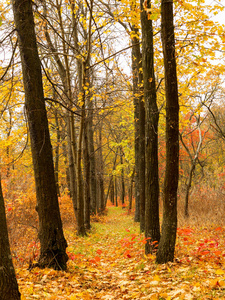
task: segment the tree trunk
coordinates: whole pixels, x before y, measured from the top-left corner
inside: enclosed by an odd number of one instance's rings
[[[34,23],[31,0],[15,0],[13,3],[13,8],[15,23],[18,35],[23,74],[23,78],[25,94],[25,102],[30,134],[32,154],[36,186],[37,206],[37,210],[39,217],[39,236],[41,247],[41,251],[38,264],[41,267],[51,267],[55,269],[66,269],[66,263],[68,259],[66,252],[67,244],[63,234],[62,226],[57,195],[57,190],[55,181],[52,150],[50,139],[47,116],[44,99],[41,69],[41,64],[39,59],[34,28]]]
[[[99,213],[100,209],[100,205],[99,200],[97,202],[97,185],[96,170],[95,155],[94,142],[93,121],[93,103],[90,96],[90,90],[87,98],[88,114],[87,119],[88,117],[87,125],[88,145],[89,152],[90,166],[90,181],[91,201],[91,212],[96,215],[96,209]]]
[[[143,97],[143,89],[142,84],[143,80],[142,67],[142,56],[138,36],[139,34],[138,29],[134,24],[131,29],[134,33],[132,40],[132,58],[133,80],[135,96],[134,100],[135,108],[135,115],[137,119],[135,123],[135,153],[136,179],[136,200],[135,221],[140,223],[140,231],[143,232],[145,227],[145,105]]]
[[[133,190],[133,186],[134,178],[135,168],[134,171],[132,173],[130,180],[129,195],[129,207],[128,212],[131,212],[132,206]]]
[[[143,95],[141,95],[140,85],[142,80],[140,77],[142,75],[140,71],[141,67],[141,56],[140,45],[138,37],[139,32],[137,27],[133,25],[131,30],[135,33],[132,39],[131,38],[132,44],[132,63],[133,87],[134,117],[135,139],[135,213],[134,222],[140,222],[140,181],[139,177],[140,169],[139,165],[140,163],[139,157],[140,159],[140,150],[141,152],[140,145],[140,107],[141,99],[143,99]],[[133,6],[132,9],[136,9]]]
[[[4,202],[1,183],[1,178],[0,180],[0,229],[1,227],[0,234],[0,299],[3,300],[18,300],[20,299],[20,295],[17,282],[11,254],[8,235],[6,219]]]
[[[99,187],[99,195],[100,209],[100,213],[102,213],[105,209],[105,203],[104,186],[104,176],[103,178],[104,172],[104,166],[102,150],[102,128],[100,125],[99,132],[99,148],[98,153],[99,153],[98,157],[99,167],[98,177]]]
[[[118,189],[117,180],[116,176],[114,180],[115,192],[115,202],[117,208],[118,206]]]
[[[84,129],[83,153],[84,163],[84,208],[84,217],[85,229],[89,230],[90,228],[91,230],[90,217],[90,206],[91,202],[90,189],[90,158],[88,148],[88,139],[86,127],[87,125],[87,119],[85,120]]]
[[[195,162],[192,162],[191,169],[189,173],[187,187],[186,185],[185,201],[185,209],[184,213],[186,218],[190,217],[189,216],[189,195],[191,187],[192,181],[192,177],[194,173],[195,169]]]
[[[56,134],[57,138],[55,150],[55,178],[57,190],[57,194],[60,198],[59,180],[59,175],[58,177],[59,169],[59,153],[60,137],[60,132],[59,127],[58,112],[56,108],[54,112],[56,127]]]
[[[70,178],[70,174],[68,160],[68,155],[67,146],[65,141],[67,136],[65,127],[63,125],[62,119],[58,121],[60,121],[60,125],[62,129],[61,134],[62,148],[62,152],[64,164],[64,166],[66,174],[66,184],[61,185],[62,190],[64,190],[67,186],[67,188],[69,192],[70,197],[72,197],[71,195],[70,186],[70,182],[71,182]]]
[[[115,196],[114,191],[114,178],[112,175],[112,178],[110,186],[110,200],[113,205],[114,205],[115,201],[114,200],[114,194]]]
[[[86,235],[86,233],[84,223],[84,195],[83,182],[82,165],[81,167],[82,159],[82,147],[84,135],[86,115],[85,103],[86,97],[84,88],[86,84],[86,66],[85,62],[83,62],[82,67],[82,94],[81,92],[82,102],[81,113],[80,124],[78,141],[77,158],[77,217],[78,215],[77,222],[77,234],[82,236]]]
[[[174,257],[177,227],[177,194],[179,171],[179,110],[178,91],[176,67],[175,48],[174,28],[173,21],[173,1],[163,0],[161,2],[162,32],[162,38],[164,61],[165,79],[166,101],[166,169],[164,185],[164,199],[162,233],[157,254],[156,261],[158,263],[166,263],[169,261],[173,261]]]
[[[142,36],[142,60],[144,84],[145,114],[145,191],[145,237],[147,238],[147,242],[145,245],[145,252],[146,254],[150,253],[159,242],[160,238],[159,209],[159,188],[158,165],[158,124],[159,114],[157,105],[156,88],[155,82],[154,61],[153,36],[152,20],[149,19],[147,11],[143,8],[143,1],[141,1],[141,14]],[[151,3],[150,0],[146,2],[146,8],[151,8]]]
[[[121,198],[122,208],[124,208],[125,202],[125,189],[124,174],[124,170],[122,166],[121,172]],[[120,159],[121,165],[123,165],[123,151],[121,146],[120,151]]]

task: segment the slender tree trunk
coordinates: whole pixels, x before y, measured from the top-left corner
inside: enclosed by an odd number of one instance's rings
[[[114,195],[115,197],[114,188],[114,178],[112,175],[112,178],[110,186],[110,200],[113,205],[115,204],[115,199]]]
[[[124,174],[124,170],[122,166],[121,172],[121,198],[122,208],[124,208],[125,202],[125,189]],[[121,147],[120,149],[120,159],[121,165],[123,165],[123,151]]]
[[[64,190],[66,186],[69,192],[70,197],[72,197],[71,195],[70,186],[70,182],[71,182],[70,178],[70,174],[68,160],[68,153],[66,143],[65,141],[67,136],[66,133],[65,127],[63,125],[62,119],[58,121],[60,121],[60,125],[62,129],[61,133],[62,149],[63,158],[65,171],[66,175],[66,185],[62,185],[63,190]]]
[[[84,159],[84,195],[85,199],[84,204],[84,219],[85,227],[88,231],[91,227],[90,220],[90,206],[91,202],[90,189],[90,158],[88,148],[88,140],[87,131],[85,127],[87,126],[87,119],[85,120],[84,129],[83,155]]]
[[[162,29],[162,38],[164,61],[165,79],[166,101],[166,169],[164,185],[164,199],[162,233],[157,254],[156,261],[158,263],[166,263],[169,261],[173,261],[174,257],[177,227],[177,194],[179,171],[179,108],[178,91],[176,67],[175,48],[174,28],[173,21],[173,1],[161,0],[161,7]]]
[[[159,242],[160,238],[159,209],[159,187],[158,164],[158,124],[159,114],[157,105],[156,88],[155,81],[154,62],[153,33],[152,20],[149,19],[147,11],[143,8],[143,0],[141,0],[141,14],[142,36],[142,45],[143,51],[142,60],[144,84],[145,114],[145,141],[146,139],[145,148],[145,193],[145,237],[147,238],[147,242],[145,245],[145,252],[146,254],[150,253]],[[151,8],[151,0],[146,1],[146,8]]]
[[[57,138],[55,152],[55,178],[57,190],[57,194],[60,198],[59,180],[59,175],[58,177],[59,169],[59,154],[60,138],[60,133],[59,126],[58,113],[57,108],[54,113],[55,117],[56,127],[56,134]]]
[[[0,180],[0,229],[1,227],[0,234],[0,299],[3,300],[18,300],[20,299],[20,295],[17,282],[11,254],[8,235],[7,225],[6,221],[5,208],[3,196],[1,182],[1,178]]]
[[[100,127],[99,130],[99,151],[98,149],[99,156],[98,154],[99,168],[98,178],[99,184],[99,193],[100,209],[100,213],[102,213],[105,209],[105,203],[104,186],[104,176],[103,178],[104,172],[104,165],[103,161],[102,146],[102,127]]]
[[[88,113],[87,119],[88,118],[87,126],[88,144],[89,153],[90,165],[90,181],[91,201],[91,209],[93,214],[96,214],[96,211],[100,211],[100,202],[97,198],[97,183],[96,168],[95,155],[94,142],[93,121],[93,103],[90,96],[90,91],[87,99]]]
[[[82,235],[82,236],[86,235],[86,233],[84,223],[84,195],[83,182],[82,165],[81,167],[82,159],[82,147],[84,135],[84,130],[86,115],[85,103],[86,97],[84,88],[86,84],[86,66],[85,62],[83,62],[82,69],[82,95],[81,93],[82,101],[81,115],[80,122],[79,135],[78,139],[77,160],[77,207],[78,211],[77,226],[77,231],[78,235]]]
[[[140,154],[139,155],[140,145],[140,108],[139,99],[143,99],[142,91],[140,90],[140,86],[142,78],[139,77],[143,75],[140,73],[141,67],[141,56],[140,45],[138,37],[139,32],[137,27],[133,25],[131,30],[135,33],[132,39],[132,65],[133,81],[134,115],[135,140],[135,213],[134,222],[140,222],[140,181],[139,176],[140,170],[139,166],[140,162],[139,160]],[[135,7],[131,7],[131,9],[135,9]]]
[[[74,152],[76,152],[76,144],[77,143],[73,144],[72,140],[76,140],[72,138],[72,132],[71,134],[72,126],[74,126],[74,119],[71,119],[70,116],[69,112],[66,112],[66,116],[67,125],[66,129],[67,135],[67,151],[69,167],[68,170],[69,188],[70,192],[70,196],[72,200],[74,212],[77,221],[77,187],[76,168],[76,164],[75,166],[76,159],[74,156]]]
[[[36,186],[37,206],[37,210],[39,217],[39,236],[41,247],[41,251],[38,264],[41,267],[51,267],[55,269],[66,269],[66,263],[68,259],[66,252],[67,244],[63,234],[62,225],[59,209],[54,171],[52,149],[50,139],[47,116],[43,91],[41,68],[41,64],[39,59],[34,28],[34,23],[31,0],[14,0],[13,5],[14,19],[18,36],[20,52],[22,64],[26,111],[28,120],[30,134],[32,154]]]
[[[189,195],[191,187],[192,181],[192,177],[194,173],[195,169],[195,163],[192,163],[188,178],[188,182],[186,187],[185,200],[185,209],[184,213],[187,218],[189,217]]]
[[[10,157],[10,148],[12,148],[8,145],[6,149],[6,153],[8,162],[6,176],[9,177],[10,177],[10,162],[9,164],[11,158]],[[8,110],[9,114],[9,126],[6,127],[8,127],[7,130],[7,138],[9,138],[11,134],[12,128],[12,113],[11,109]]]
[[[133,186],[134,178],[135,168],[134,171],[132,173],[130,180],[129,195],[129,207],[128,211],[131,212],[132,207],[133,191]]]
[[[136,170],[138,178],[138,183],[137,181],[138,188],[137,192],[139,193],[137,199],[135,217],[135,221],[140,221],[140,231],[143,232],[145,228],[145,105],[143,95],[143,87],[142,58],[138,36],[138,28],[135,26],[133,26],[134,36],[132,39],[133,49],[133,55],[136,59],[133,62],[133,70],[136,69],[135,76],[138,76],[138,85],[136,94],[138,103],[137,102],[138,107],[137,111],[138,115],[138,131],[136,134],[136,138],[138,134],[138,140],[135,142],[140,144],[135,146],[135,155],[137,163]]]
[[[140,231],[143,232],[145,228],[145,107],[144,98],[140,96],[139,99],[139,148],[139,152],[138,150],[139,156],[139,174],[138,172],[139,180],[140,200]]]
[[[115,199],[116,207],[118,207],[118,189],[117,180],[116,176],[114,180],[115,192]]]
[[[113,180],[113,174],[110,178],[110,180],[107,193],[105,201],[105,205],[106,205],[108,197],[110,192],[111,186],[112,183],[111,183]],[[114,171],[116,167],[117,155],[118,155],[117,152],[116,153],[113,164],[113,171]],[[114,186],[114,183],[113,184]]]

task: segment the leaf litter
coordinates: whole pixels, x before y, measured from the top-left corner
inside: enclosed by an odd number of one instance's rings
[[[155,264],[155,254],[146,256],[144,252],[145,240],[143,234],[139,234],[139,225],[133,222],[133,216],[128,214],[125,209],[114,207],[108,207],[108,214],[92,224],[92,229],[88,237],[78,237],[73,227],[66,228],[65,235],[68,242],[68,254],[69,258],[67,271],[57,271],[50,269],[40,269],[36,268],[29,271],[27,264],[21,262],[21,258],[14,259],[19,287],[22,295],[22,300],[29,299],[82,299],[86,300],[91,299],[167,299],[225,299],[225,227],[198,227],[178,228],[175,258],[174,262],[161,265]]]

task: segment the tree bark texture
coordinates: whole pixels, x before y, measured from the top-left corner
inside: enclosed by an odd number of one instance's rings
[[[98,137],[99,137],[98,146],[99,144],[98,157],[98,163],[99,167],[98,174],[99,194],[98,199],[99,197],[99,207],[100,213],[104,213],[103,212],[105,209],[105,202],[104,185],[104,166],[102,148],[102,125],[100,125],[98,132],[99,132]]]
[[[132,40],[132,64],[133,86],[134,117],[135,139],[135,213],[134,222],[140,222],[140,181],[139,177],[140,169],[139,164],[140,166],[140,156],[139,152],[141,151],[140,144],[140,107],[139,100],[143,100],[142,92],[140,88],[140,83],[141,85],[142,78],[139,77],[143,75],[140,73],[141,65],[141,54],[140,45],[138,37],[138,29],[136,26],[132,26],[132,30],[134,33]]]
[[[121,200],[122,206],[124,209],[125,201],[125,185],[124,174],[124,170],[122,166],[121,173]],[[122,147],[120,147],[120,162],[123,167],[123,155],[124,155]]]
[[[142,62],[143,70],[144,88],[145,110],[145,237],[147,238],[147,242],[145,245],[145,250],[146,254],[150,253],[156,244],[158,244],[160,239],[159,210],[159,186],[158,163],[158,124],[159,114],[157,105],[156,88],[155,82],[154,61],[153,36],[153,31],[152,20],[149,19],[147,11],[143,8],[143,0],[141,0],[141,14],[142,36]],[[151,1],[149,0],[146,2],[147,8],[151,8]]]
[[[56,129],[57,142],[55,150],[55,168],[54,166],[55,172],[55,178],[57,189],[57,195],[60,197],[59,179],[59,153],[60,137],[61,137],[60,134],[59,124],[58,113],[57,108],[54,112],[56,126],[55,130]]]
[[[87,229],[87,230],[91,229],[90,218],[90,206],[91,202],[90,189],[90,158],[88,148],[88,139],[86,127],[87,125],[87,120],[86,118],[84,125],[84,136],[83,147],[84,175],[84,217],[85,229]]]
[[[81,113],[80,124],[78,140],[77,155],[77,162],[76,166],[77,176],[77,234],[82,236],[86,236],[86,232],[84,222],[84,191],[83,182],[82,163],[82,147],[84,136],[84,132],[85,128],[84,128],[86,120],[86,113],[85,104],[86,100],[85,89],[84,89],[86,82],[86,66],[85,62],[83,62],[82,67],[82,102]]]
[[[0,183],[0,229],[1,227],[0,234],[0,299],[3,300],[18,300],[20,299],[20,295],[17,282],[11,254],[8,235],[6,219],[5,208],[2,190],[1,184],[1,180]]]
[[[38,54],[34,24],[31,0],[14,0],[13,5],[14,19],[18,36],[20,52],[22,64],[23,78],[25,94],[25,102],[30,134],[31,146],[36,186],[37,206],[37,210],[39,217],[39,237],[41,246],[41,250],[38,265],[41,267],[51,267],[55,269],[66,269],[66,263],[68,259],[66,252],[67,244],[63,234],[62,226],[57,195],[57,191],[54,174],[53,158],[49,132],[47,115],[44,98],[40,60]]]
[[[173,261],[175,248],[177,225],[177,194],[179,171],[179,110],[178,91],[176,67],[175,48],[174,28],[173,21],[173,1],[163,0],[161,2],[162,32],[162,38],[164,61],[165,82],[166,98],[166,169],[164,185],[164,200],[162,232],[156,259],[156,263],[165,263],[169,261]]]
[[[101,211],[100,206],[100,201],[97,197],[97,183],[96,168],[96,164],[94,142],[93,120],[93,103],[91,99],[90,98],[90,91],[87,100],[88,111],[87,120],[87,128],[88,142],[88,146],[90,165],[90,184],[91,204],[91,212],[96,215],[96,209],[99,213]]]

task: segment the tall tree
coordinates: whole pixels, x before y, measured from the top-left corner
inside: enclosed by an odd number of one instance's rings
[[[29,127],[36,187],[37,205],[37,210],[39,217],[39,236],[41,247],[41,251],[39,259],[38,266],[43,267],[51,267],[55,269],[66,269],[66,263],[68,259],[66,252],[67,244],[63,234],[62,224],[60,214],[54,172],[53,159],[48,124],[43,88],[40,58],[39,60],[35,31],[35,27],[32,8],[32,0],[15,0],[13,3],[13,10],[15,23],[18,36],[19,44],[22,66],[25,95],[25,104]]]
[[[151,8],[151,0],[145,1],[145,2],[141,0],[141,14],[142,36],[142,62],[143,70],[144,88],[145,110],[145,168],[145,235],[148,239],[145,248],[145,253],[150,253],[152,246],[152,242],[159,242],[160,238],[159,211],[159,187],[158,164],[158,124],[159,114],[157,104],[156,90],[154,66],[153,34],[153,28],[151,19],[148,12]]]
[[[1,179],[0,181],[0,229],[1,227],[0,234],[0,296],[1,300],[16,300],[20,299],[20,295],[16,278],[15,271],[13,265],[9,242],[7,227],[6,219],[4,202],[1,183]]]
[[[165,263],[169,261],[173,261],[175,248],[177,225],[177,194],[179,171],[179,109],[178,90],[176,66],[175,49],[174,27],[173,20],[173,1],[163,0],[161,2],[162,38],[164,61],[165,84],[166,96],[166,169],[164,185],[163,217],[162,232],[156,259],[156,263]]]

